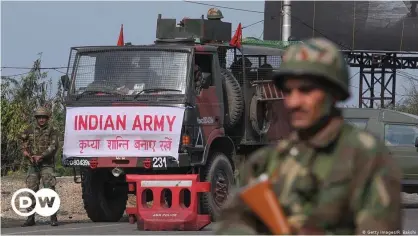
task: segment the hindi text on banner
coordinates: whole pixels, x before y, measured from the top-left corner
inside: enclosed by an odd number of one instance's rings
[[[184,112],[184,108],[180,107],[139,107],[125,107],[122,109],[119,107],[68,107],[67,110],[64,145],[64,155],[70,157],[112,157],[116,156],[131,157],[147,157],[170,156],[178,159],[178,151],[181,138],[181,134]]]

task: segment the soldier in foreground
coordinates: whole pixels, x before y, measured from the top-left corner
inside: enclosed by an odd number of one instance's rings
[[[292,45],[286,50],[279,70],[274,77],[277,87],[282,90],[285,96],[284,103],[290,114],[290,122],[295,131],[286,139],[274,146],[266,147],[256,151],[244,165],[240,171],[240,187],[247,186],[262,174],[267,174],[272,184],[270,186],[283,210],[292,234],[383,234],[389,231],[393,234],[402,234],[400,169],[389,154],[384,144],[375,137],[344,122],[341,112],[336,106],[336,101],[343,101],[350,97],[348,68],[343,57],[335,45],[325,39],[311,39],[302,44]],[[229,198],[220,217],[216,230],[216,234],[273,234],[266,225],[243,201],[239,190]]]
[[[54,160],[58,145],[57,135],[55,130],[48,123],[50,115],[47,109],[42,106],[35,111],[36,125],[24,132],[22,136],[23,146],[23,155],[28,158],[31,163],[26,180],[26,187],[36,192],[39,190],[40,181],[42,178],[43,185],[45,188],[49,188],[55,191],[56,180],[54,172],[55,163]],[[28,217],[26,221],[22,226],[23,227],[35,225],[35,215],[33,214]],[[51,216],[51,226],[58,226],[57,216],[55,214]],[[28,212],[35,208],[35,199],[32,199],[33,204],[28,208]]]

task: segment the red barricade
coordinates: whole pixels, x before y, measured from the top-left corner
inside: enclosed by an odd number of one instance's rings
[[[136,218],[137,210],[136,206],[131,206],[126,208],[126,213],[129,217],[129,222],[130,224],[134,224],[136,222]],[[128,189],[130,194],[134,194],[136,192],[135,189],[135,183],[128,183]]]
[[[198,192],[210,192],[210,183],[204,182],[199,182],[199,176],[194,174],[186,175],[126,175],[127,182],[136,182],[137,228],[141,230],[148,230],[155,231],[168,230],[173,231],[178,230],[195,231],[200,230],[212,222],[209,215],[202,215],[198,214],[199,201]],[[153,202],[151,206],[147,205],[146,200],[147,191],[152,191]],[[167,193],[167,190],[171,191],[171,206],[166,205],[167,196],[161,193]],[[186,199],[187,191],[190,191],[188,205]]]
[[[134,224],[135,223],[137,219],[136,220],[137,209],[133,207],[128,207],[130,208],[126,208],[126,213],[129,217],[129,222],[130,224]]]

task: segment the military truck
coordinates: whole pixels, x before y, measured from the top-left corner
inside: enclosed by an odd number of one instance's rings
[[[418,193],[418,116],[393,110],[364,108],[343,108],[344,119],[350,123],[373,134],[384,141],[390,152],[397,161],[403,172],[403,179],[402,183],[404,192],[411,193]]]
[[[71,47],[67,74],[61,78],[66,92],[66,124],[63,157],[63,165],[73,167],[76,182],[81,182],[85,210],[92,221],[118,221],[125,211],[128,194],[135,194],[125,181],[125,174],[139,174],[154,175],[198,173],[203,181],[211,182],[211,192],[202,195],[200,201],[200,212],[216,217],[233,184],[237,165],[256,149],[278,141],[290,132],[288,118],[283,106],[282,93],[277,90],[270,79],[272,69],[278,67],[283,50],[253,45],[244,45],[240,48],[230,46],[232,31],[231,23],[207,20],[203,18],[183,20],[178,26],[175,19],[164,19],[159,14],[157,22],[156,42],[149,45],[101,46]],[[149,119],[162,115],[167,117],[175,113],[183,119],[173,128],[177,133],[171,134],[167,131],[156,133],[129,130],[125,125],[137,122],[136,118],[149,111]],[[174,150],[168,154],[155,154],[137,149],[150,146],[164,137]],[[137,138],[153,137],[146,142],[135,141],[134,147],[128,146]],[[148,123],[148,129],[162,127],[164,123]],[[146,194],[147,202],[153,202],[153,194]]]

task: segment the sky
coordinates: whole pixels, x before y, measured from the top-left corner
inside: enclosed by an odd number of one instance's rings
[[[73,46],[104,45],[116,45],[118,38],[121,24],[124,24],[124,36],[125,42],[132,42],[132,44],[149,44],[155,40],[157,14],[162,14],[163,18],[175,18],[179,20],[184,17],[197,18],[206,13],[210,6],[181,1],[170,1],[166,2],[158,1],[148,2],[140,1],[136,2],[130,1],[125,2],[71,1],[47,1],[43,2],[1,1],[1,76],[21,74],[29,71],[29,69],[10,69],[2,67],[30,67],[42,52],[42,62],[41,67],[46,68],[67,66],[70,49]],[[264,19],[263,13],[246,12],[223,8],[220,8],[224,16],[223,21],[231,22],[234,31],[240,22],[244,27]],[[198,1],[201,3],[264,12],[264,1],[242,2],[234,1],[208,2]],[[405,70],[398,75],[397,90],[397,102],[404,97],[406,87],[411,87],[410,80],[405,77],[412,76],[418,79],[418,71]],[[359,97],[358,86],[359,82],[358,69],[351,69],[352,98],[345,102],[344,105],[357,106]],[[243,29],[243,36],[259,38],[263,33],[263,23],[261,22]],[[57,89],[56,84],[65,69],[45,70],[53,81],[53,90]]]

